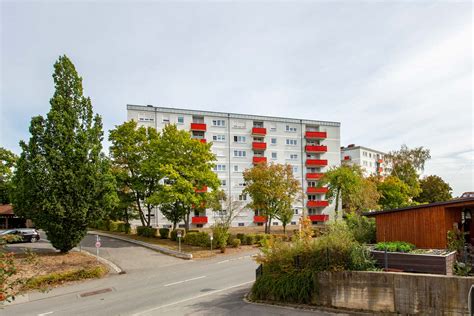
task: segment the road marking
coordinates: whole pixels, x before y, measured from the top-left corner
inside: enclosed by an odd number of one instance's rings
[[[244,259],[251,258],[251,256],[241,256],[243,257],[239,257],[225,260],[217,262],[216,264],[220,264],[232,261],[240,260]]]
[[[192,300],[222,292],[238,287],[249,284],[254,282],[254,280],[253,280],[232,286],[218,290],[211,291],[204,294],[202,294],[189,298],[163,305],[144,311],[133,314],[133,316],[136,316],[141,315],[155,311],[159,309],[175,305],[186,302]]]
[[[164,287],[166,287],[174,285],[183,283],[199,279],[205,278],[207,276],[200,276],[198,277],[197,277],[181,281],[179,281],[171,283],[164,285]]]
[[[226,263],[224,262],[228,262],[231,260],[225,260],[217,262],[217,264]]]
[[[49,312],[38,314],[38,316],[42,316],[47,315],[54,313],[55,312],[51,311]]]

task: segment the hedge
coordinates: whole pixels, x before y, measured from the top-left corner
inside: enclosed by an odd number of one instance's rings
[[[172,231],[171,231],[170,235],[170,239],[173,241],[177,241],[178,240],[177,236],[177,232],[180,231],[181,231],[181,233],[182,239],[185,235],[185,230],[183,229],[176,229]]]
[[[210,244],[210,237],[208,233],[204,232],[188,232],[185,236],[183,240],[184,243],[188,245],[203,247],[208,247]]]
[[[156,237],[157,235],[157,229],[155,228],[144,226],[137,226],[137,234],[138,236],[149,237]]]
[[[163,239],[167,239],[169,237],[169,233],[170,229],[168,228],[162,228],[160,229],[159,230],[160,238]]]

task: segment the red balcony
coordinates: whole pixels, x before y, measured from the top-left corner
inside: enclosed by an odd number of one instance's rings
[[[265,223],[267,220],[266,216],[254,216],[254,223]]]
[[[328,188],[326,187],[308,187],[307,189],[307,193],[320,194],[324,194],[328,192]]]
[[[323,175],[323,173],[307,173],[306,175],[306,179],[311,180],[316,180],[320,179]]]
[[[253,142],[252,145],[252,149],[257,150],[266,150],[267,146],[268,145],[264,142]]]
[[[207,140],[205,139],[200,139],[200,142],[203,143],[207,143]]]
[[[328,165],[328,161],[327,160],[315,159],[307,159],[306,161],[306,165],[309,166],[326,166]]]
[[[253,159],[253,163],[255,164],[260,163],[266,163],[267,161],[267,157],[255,157],[254,155]]]
[[[192,219],[192,224],[204,224],[208,223],[208,217],[206,216],[193,216]]]
[[[266,133],[266,128],[257,127],[253,127],[252,130],[252,135],[264,135],[262,136],[266,135],[267,131]]]
[[[207,192],[208,187],[206,186],[204,186],[198,189],[197,187],[195,190],[196,193],[203,193]]]
[[[379,167],[378,170],[377,170],[379,174],[383,172],[383,168]]]
[[[378,161],[376,162],[380,163],[378,164],[383,163],[383,159],[378,159]]]
[[[349,156],[344,156],[344,160],[351,160],[351,157]]]
[[[327,146],[323,145],[306,145],[305,148],[306,152],[311,153],[322,153],[327,152]]]
[[[322,214],[320,215],[310,215],[308,216],[311,221],[314,222],[324,222],[329,220],[329,215],[326,215]]]
[[[305,133],[305,138],[308,139],[326,139],[327,137],[327,132],[308,131],[307,131]]]
[[[318,201],[308,201],[307,203],[307,207],[310,208],[325,207],[329,206],[329,202],[324,200],[320,200]]]
[[[205,123],[191,123],[191,130],[194,131],[206,131],[207,129],[207,127]]]

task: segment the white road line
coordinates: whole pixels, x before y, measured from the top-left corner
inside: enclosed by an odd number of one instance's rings
[[[163,305],[144,311],[133,314],[133,316],[136,316],[141,315],[155,311],[159,309],[175,305],[203,297],[226,291],[230,289],[238,287],[249,284],[254,282],[254,280],[250,281],[248,281],[243,283],[231,286],[223,289],[211,291],[204,294],[202,294],[189,298]]]
[[[163,287],[166,287],[174,285],[183,283],[199,279],[205,278],[207,276],[200,276],[198,277],[197,277],[185,280],[175,282],[163,285],[165,286]]]
[[[37,316],[41,316],[48,315],[54,313],[53,311],[49,311],[51,312],[42,313],[37,315]]]
[[[218,264],[225,263],[225,262],[229,262],[231,260],[224,260],[216,263]]]

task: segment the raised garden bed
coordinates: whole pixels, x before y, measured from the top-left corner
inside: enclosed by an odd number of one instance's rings
[[[376,260],[379,267],[384,268],[401,270],[407,272],[413,272],[445,275],[452,276],[453,274],[453,268],[455,261],[455,256],[456,252],[443,253],[439,254],[429,253],[412,253],[390,252],[385,253],[384,251],[371,250],[371,253]]]

